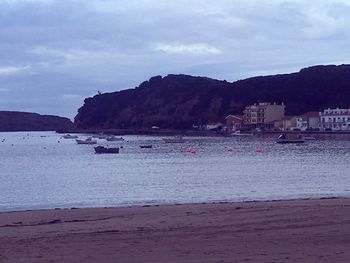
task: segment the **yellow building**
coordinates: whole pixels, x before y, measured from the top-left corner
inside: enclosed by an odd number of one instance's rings
[[[285,106],[283,103],[279,105],[275,103],[273,104],[264,102],[257,104],[246,106],[244,111],[243,120],[244,125],[253,128],[268,128],[272,125],[273,127],[273,122],[284,119],[285,115]]]

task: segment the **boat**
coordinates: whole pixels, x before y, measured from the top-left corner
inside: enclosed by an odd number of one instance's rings
[[[316,140],[316,138],[312,136],[303,136],[303,139],[306,140]]]
[[[124,141],[124,138],[120,137],[110,136],[105,139],[108,141]]]
[[[175,136],[172,138],[163,138],[163,141],[166,143],[183,143],[185,141],[182,136]]]
[[[77,144],[97,144],[97,140],[93,140],[92,137],[88,137],[88,138],[84,140],[76,139]]]
[[[152,148],[152,145],[140,145],[140,148]]]
[[[92,136],[93,138],[100,139],[105,139],[109,137],[110,136],[102,133],[98,133],[100,134],[96,134]]]
[[[117,147],[112,147],[110,148],[102,146],[96,146],[98,147],[94,147],[96,155],[97,154],[104,154],[102,153],[111,154],[115,154],[119,153],[119,148]]]
[[[99,135],[92,135],[92,138],[99,139],[105,139],[109,136],[103,135],[97,134]]]
[[[252,133],[246,132],[236,131],[230,134],[233,136],[251,136],[254,134]]]
[[[64,139],[76,139],[79,137],[76,135],[67,134],[62,136]]]
[[[287,138],[286,134],[283,134],[279,136],[276,142],[276,143],[281,144],[291,144],[304,143],[305,141],[304,139],[300,138],[293,139]]]

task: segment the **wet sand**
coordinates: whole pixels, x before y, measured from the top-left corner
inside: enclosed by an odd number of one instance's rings
[[[204,262],[350,262],[350,199],[334,199],[306,200],[236,203],[169,205],[123,208],[64,209],[0,213],[0,262]]]

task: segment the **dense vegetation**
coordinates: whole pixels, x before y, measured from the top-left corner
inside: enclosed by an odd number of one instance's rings
[[[0,111],[0,131],[45,131],[68,130],[72,130],[74,126],[72,122],[67,118],[60,117],[56,116],[46,115],[41,115],[34,113],[21,112],[5,111]]]
[[[245,106],[258,102],[285,102],[288,115],[296,115],[309,111],[322,110],[329,107],[335,107],[350,108],[350,65],[343,65],[337,66],[331,65],[329,66],[316,66],[304,69],[296,73],[255,77],[230,83],[226,81],[221,81],[203,77],[196,77],[184,75],[169,75],[165,77],[157,76],[150,79],[134,89],[124,90],[116,92],[96,95],[92,98],[87,98],[75,118],[75,125],[80,128],[148,128],[154,125],[164,128],[184,129],[190,127],[194,124],[202,124],[222,122],[228,114],[241,114]]]

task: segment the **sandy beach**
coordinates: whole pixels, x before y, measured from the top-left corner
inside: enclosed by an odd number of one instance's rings
[[[0,262],[350,262],[350,199],[333,199],[281,201],[236,203],[220,203],[169,205],[119,208],[62,209],[0,213]]]

